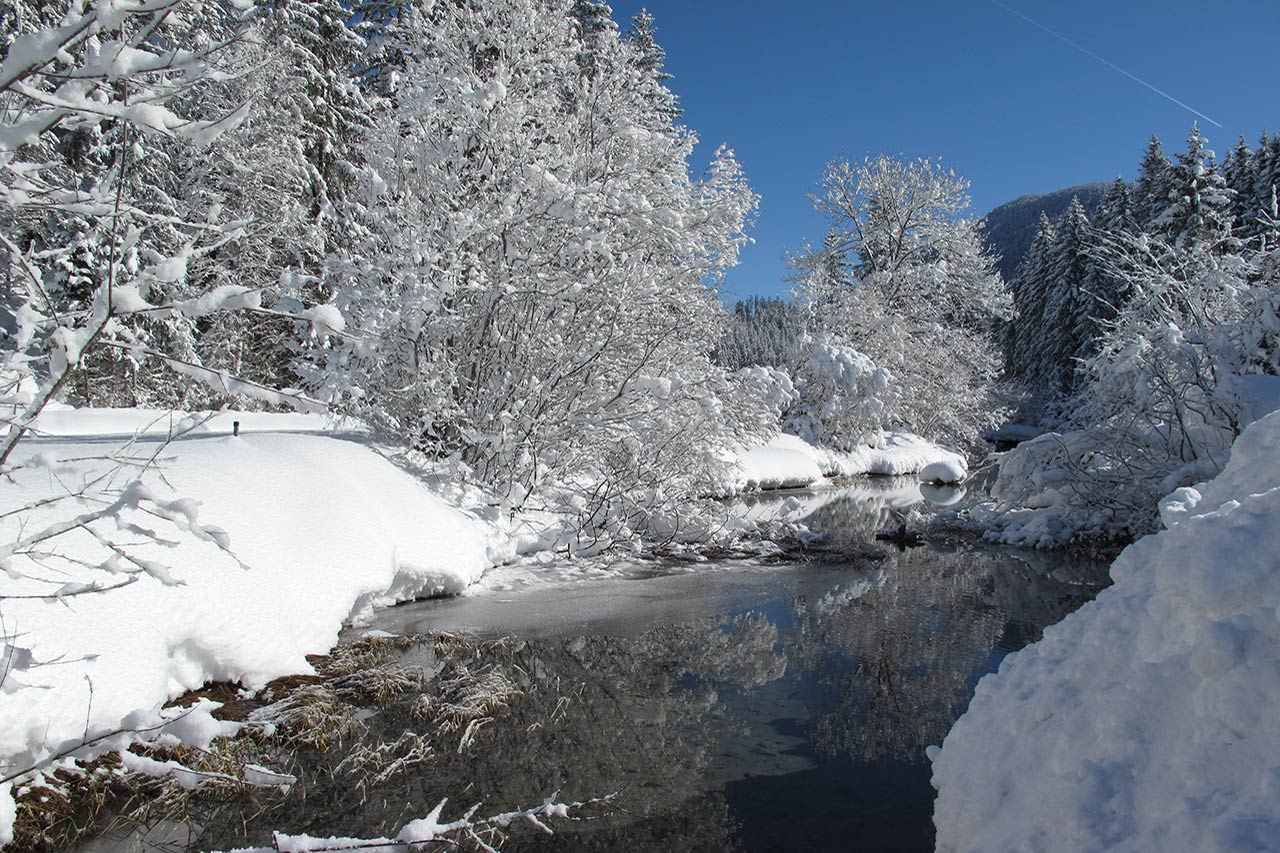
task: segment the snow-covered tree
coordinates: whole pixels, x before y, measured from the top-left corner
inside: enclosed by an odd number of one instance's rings
[[[639,503],[704,489],[719,437],[744,420],[724,410],[729,379],[708,358],[719,337],[722,310],[707,283],[735,261],[754,202],[731,151],[719,151],[703,178],[691,180],[686,162],[696,139],[648,96],[659,82],[612,25],[603,3],[504,0],[482,6],[439,4],[420,14],[393,97],[395,108],[381,117],[367,149],[370,169],[352,197],[372,238],[336,257],[330,283],[354,333],[344,347],[320,352],[310,381],[334,399],[436,457],[458,459],[479,482],[506,493],[514,505],[569,488],[579,527],[623,540],[648,521]]]
[[[1133,203],[1135,216],[1140,227],[1145,230],[1151,227],[1157,218],[1163,214],[1168,207],[1172,185],[1172,173],[1173,165],[1164,152],[1161,142],[1157,136],[1152,135],[1140,164],[1138,176],[1133,189]]]
[[[1136,233],[1139,229],[1137,218],[1134,208],[1131,187],[1122,177],[1117,177],[1104,195],[1097,214],[1096,225],[1100,230],[1110,233]]]
[[[1268,134],[1264,132],[1261,137],[1258,149],[1254,152],[1253,167],[1252,207],[1257,223],[1256,228],[1258,237],[1271,237],[1265,244],[1269,247],[1275,247],[1276,217],[1274,213],[1277,195],[1280,194],[1280,134]]]
[[[975,221],[963,217],[968,208],[967,183],[931,160],[903,161],[882,155],[855,165],[845,160],[835,161],[826,171],[816,206],[825,214],[836,237],[819,251],[801,253],[795,260],[801,298],[812,312],[816,341],[824,346],[853,347],[891,377],[895,401],[883,410],[882,423],[964,445],[975,443],[981,430],[999,416],[991,397],[1000,362],[995,337],[997,324],[1011,313],[1009,294],[982,248]],[[855,280],[847,287],[834,286],[824,271],[831,253],[853,254]]]
[[[728,315],[716,354],[716,363],[729,370],[758,366],[775,367],[789,370],[796,364],[805,331],[801,310],[795,304],[776,298],[765,298],[754,296],[734,304]]]
[[[1231,192],[1216,166],[1214,153],[1206,148],[1206,140],[1200,133],[1197,125],[1193,125],[1185,152],[1181,153],[1169,176],[1169,204],[1151,225],[1176,245],[1192,248],[1204,245],[1216,251],[1226,251],[1231,240]]]
[[[1243,136],[1240,136],[1236,145],[1225,160],[1221,171],[1226,187],[1231,193],[1229,212],[1235,237],[1246,242],[1256,236],[1257,224],[1257,211],[1255,207],[1254,181],[1255,177],[1255,159]]]
[[[1057,227],[1057,238],[1050,264],[1050,285],[1044,312],[1043,337],[1041,347],[1042,366],[1040,374],[1053,390],[1068,394],[1074,386],[1076,359],[1084,354],[1096,332],[1096,322],[1103,308],[1092,256],[1094,241],[1089,219],[1078,199],[1074,199]]]
[[[1052,260],[1057,237],[1053,224],[1045,213],[1041,214],[1036,234],[1011,284],[1011,288],[1016,314],[1005,327],[1006,371],[1011,375],[1029,381],[1038,374],[1046,305],[1048,301],[1047,289],[1052,279]]]

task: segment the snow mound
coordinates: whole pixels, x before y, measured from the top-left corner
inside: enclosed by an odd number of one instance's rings
[[[957,484],[963,481],[967,475],[967,468],[962,461],[952,460],[943,460],[928,464],[921,470],[919,476],[921,481],[927,483]]]
[[[1231,851],[1275,850],[1280,831],[1280,620],[1280,414],[1272,414],[1250,426],[1235,442],[1227,468],[1208,485],[1178,491],[1162,508],[1167,529],[1129,546],[1111,567],[1115,583],[1092,603],[1045,632],[1043,640],[1006,659],[998,673],[982,679],[967,713],[955,724],[939,752],[932,749],[939,850],[1176,850]]]
[[[891,431],[880,434],[874,442],[847,453],[833,454],[834,472],[844,476],[867,474],[886,476],[897,476],[914,474],[935,463],[947,463],[968,470],[964,456],[919,436],[903,432]]]
[[[135,456],[160,452],[160,467],[141,476],[147,490],[186,518],[222,528],[202,537],[192,529],[160,530],[169,541],[139,544],[141,528],[157,528],[157,518],[135,511],[121,517],[131,528],[99,523],[100,534],[130,543],[129,553],[163,566],[120,589],[55,600],[12,600],[4,603],[4,626],[13,639],[5,658],[17,664],[0,689],[0,762],[19,769],[43,759],[65,739],[82,738],[86,729],[113,728],[135,709],[148,709],[211,680],[233,680],[255,688],[280,675],[312,671],[304,656],[331,649],[343,624],[379,605],[419,596],[461,591],[499,557],[490,526],[432,496],[420,482],[361,444],[315,435],[256,434],[182,439],[167,445],[145,439],[132,445]],[[103,465],[65,461],[109,452],[114,445],[70,440],[31,440],[19,448],[20,466],[0,490],[0,542],[16,541],[18,529],[6,510],[86,480]],[[105,569],[106,582],[118,581],[119,561],[104,560],[102,542],[76,531],[55,540],[59,553]],[[49,594],[50,585],[0,574],[6,595]],[[21,553],[8,563],[13,573],[38,571]],[[56,519],[27,516],[28,530]],[[99,579],[86,567],[70,580]],[[230,554],[218,547],[229,539]]]
[[[738,474],[735,492],[804,487],[823,479],[823,469],[819,461],[821,452],[795,436],[777,435],[766,446],[750,448],[736,459]]]
[[[827,477],[848,477],[864,475],[893,476],[913,474],[938,463],[951,472],[960,471],[959,479],[939,482],[958,482],[964,478],[967,468],[964,456],[918,436],[900,432],[887,432],[881,434],[871,443],[849,452],[836,451],[814,445],[797,436],[786,434],[777,435],[764,445],[743,450],[734,456],[731,467],[735,474],[725,490],[731,494],[778,488],[797,488],[811,485]]]

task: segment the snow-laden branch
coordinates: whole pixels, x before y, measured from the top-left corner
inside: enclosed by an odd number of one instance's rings
[[[441,800],[427,816],[405,824],[394,838],[318,837],[273,833],[273,847],[238,848],[230,853],[314,853],[355,850],[365,853],[406,853],[428,843],[466,839],[489,853],[497,853],[496,848],[484,841],[484,834],[494,828],[505,829],[520,821],[527,822],[542,832],[554,834],[548,821],[554,819],[571,819],[574,812],[587,806],[610,802],[612,796],[577,802],[565,803],[556,801],[558,791],[538,806],[476,818],[480,806],[474,805],[456,820],[442,822],[441,818],[447,799]]]

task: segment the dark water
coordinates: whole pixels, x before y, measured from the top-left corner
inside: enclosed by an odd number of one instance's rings
[[[784,851],[813,850],[920,851],[933,849],[932,792],[926,746],[940,743],[984,674],[1097,593],[1106,570],[1039,556],[938,546],[867,551],[873,532],[915,511],[892,487],[881,500],[864,487],[801,509],[832,551],[795,565],[704,567],[541,588],[537,584],[387,610],[377,626],[397,633],[460,628],[489,637],[512,637],[474,660],[511,680],[518,692],[465,750],[442,749],[434,761],[356,799],[340,785],[316,780],[301,812],[269,818],[281,829],[318,835],[393,835],[400,824],[426,813],[444,795],[460,807],[481,801],[483,814],[538,803],[554,791],[562,802],[618,793],[609,807],[584,809],[581,820],[557,822],[555,836],[514,827],[504,849],[524,851]],[[414,723],[404,710],[389,709],[365,721],[388,739]],[[204,838],[205,845],[231,841],[225,826]]]

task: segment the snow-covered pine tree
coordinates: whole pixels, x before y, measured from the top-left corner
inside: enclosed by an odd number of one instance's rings
[[[1011,284],[1016,314],[1006,326],[1005,334],[1006,372],[1033,385],[1042,383],[1038,368],[1045,335],[1044,322],[1049,289],[1052,279],[1052,260],[1057,237],[1053,224],[1042,211],[1035,236]]]
[[[1198,125],[1193,124],[1187,143],[1187,150],[1180,154],[1170,174],[1169,205],[1151,224],[1174,245],[1189,248],[1203,246],[1218,252],[1230,251],[1234,243],[1231,233],[1231,191],[1216,166],[1214,153],[1206,147],[1207,140],[1200,134]]]
[[[1078,198],[1073,200],[1055,228],[1057,237],[1049,264],[1049,285],[1046,291],[1038,374],[1051,392],[1067,395],[1075,388],[1076,359],[1086,348],[1096,329],[1095,317],[1100,313],[1097,297],[1097,281],[1091,256],[1094,246],[1093,234],[1087,214]]]
[[[790,371],[794,369],[804,333],[802,313],[796,305],[781,299],[753,296],[737,302],[729,313],[716,355],[716,363],[728,370],[755,367],[775,367]]]
[[[314,222],[334,227],[332,220],[341,214],[341,203],[354,185],[363,162],[363,138],[371,122],[373,108],[354,75],[367,50],[364,41],[347,22],[351,17],[350,4],[335,0],[279,0],[259,9],[264,40],[283,56],[285,79],[278,78],[273,105],[289,113],[309,169],[309,185],[306,192],[308,213]]]
[[[634,51],[636,57],[634,62],[639,68],[652,74],[662,83],[673,78],[664,71],[666,53],[656,41],[655,18],[643,7],[633,18],[625,38]]]
[[[612,11],[605,0],[572,0],[568,11],[579,46],[576,56],[576,61],[582,75],[588,78],[594,78],[600,71],[601,52],[608,49],[604,45],[617,36],[618,28],[612,17]]]
[[[1097,213],[1095,225],[1099,230],[1109,233],[1136,233],[1139,229],[1130,186],[1122,177],[1117,177],[1104,195]]]
[[[665,85],[673,77],[664,70],[665,52],[657,42],[653,16],[643,8],[633,19],[625,37],[626,43],[631,52],[631,61],[641,73],[645,97],[653,103],[656,109],[656,115],[668,122],[679,120],[680,112],[676,95]]]
[[[1156,219],[1162,215],[1168,207],[1172,188],[1172,173],[1173,165],[1165,153],[1160,140],[1156,135],[1152,135],[1140,164],[1138,176],[1133,189],[1133,201],[1134,213],[1141,230],[1152,231]]]
[[[1268,212],[1272,210],[1275,203],[1275,199],[1280,190],[1280,133],[1270,134],[1264,131],[1261,136],[1258,147],[1254,154],[1254,181],[1251,194],[1252,206],[1257,217],[1259,236],[1275,230],[1275,216],[1268,217]],[[1269,240],[1267,246],[1275,246]]]
[[[1226,186],[1232,193],[1228,210],[1231,219],[1233,236],[1245,243],[1252,241],[1257,236],[1258,222],[1254,190],[1256,161],[1242,134],[1224,162],[1221,171]]]

